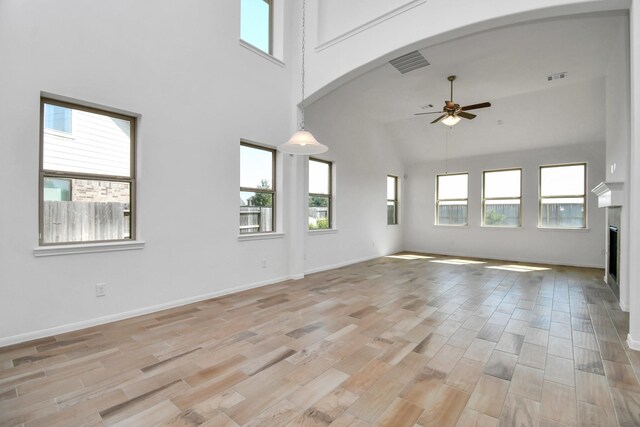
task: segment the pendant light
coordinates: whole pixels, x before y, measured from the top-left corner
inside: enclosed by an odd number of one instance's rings
[[[306,155],[319,154],[328,151],[328,147],[318,142],[311,133],[305,130],[305,125],[304,118],[305,112],[304,108],[305,96],[305,56],[306,4],[306,0],[303,0],[302,5],[302,62],[301,85],[302,100],[301,103],[301,120],[299,130],[293,134],[291,138],[285,143],[278,146],[278,150],[285,153],[299,155]]]

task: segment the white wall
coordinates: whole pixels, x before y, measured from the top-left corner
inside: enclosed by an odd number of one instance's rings
[[[291,67],[282,67],[239,45],[239,2],[216,2],[193,0],[185,2],[159,1],[153,3],[119,0],[100,3],[77,0],[43,1],[3,0],[0,4],[0,123],[3,154],[0,158],[0,182],[5,182],[0,219],[0,345],[57,331],[48,328],[79,326],[160,305],[289,277],[289,235],[274,240],[238,241],[239,141],[243,138],[274,146],[286,140],[292,131]],[[33,253],[38,241],[38,177],[39,99],[43,92],[139,115],[138,142],[138,237],[147,242],[143,250],[35,258]],[[94,285],[107,283],[107,297],[96,299]],[[283,213],[290,201],[282,197]],[[260,266],[262,258],[268,259],[267,269]],[[280,229],[287,230],[287,217]],[[289,44],[283,58],[288,61]],[[287,192],[286,181],[279,190]]]
[[[309,45],[319,47],[314,50],[308,49],[308,93],[318,97],[363,72],[374,68],[382,63],[412,50],[488,29],[536,19],[606,10],[625,9],[629,8],[630,0],[493,0],[489,1],[459,0],[455,2],[395,0],[384,8],[378,0],[371,2],[379,14],[387,7],[416,4],[417,6],[397,15],[391,14],[362,31],[358,29],[360,23],[372,21],[368,8],[353,8],[350,2],[330,2],[331,16],[348,15],[348,18],[329,22],[320,21],[327,14],[325,5],[321,6],[326,0],[309,1],[308,11]],[[340,38],[336,44],[325,43],[328,34],[342,34],[347,26],[356,31]]]
[[[48,2],[9,0],[0,2],[0,94],[0,123],[3,153],[0,157],[0,181],[6,183],[0,216],[0,345],[57,333],[244,288],[300,276],[306,270],[316,270],[401,249],[401,228],[386,229],[385,174],[402,174],[401,166],[389,150],[379,160],[373,152],[362,158],[353,149],[370,144],[373,134],[362,134],[358,145],[346,140],[325,121],[317,125],[327,128],[318,135],[333,148],[328,157],[336,161],[338,176],[337,218],[341,227],[339,234],[306,238],[306,188],[300,184],[306,175],[304,159],[278,155],[279,229],[284,235],[274,239],[238,241],[239,142],[241,138],[275,147],[289,137],[295,126],[295,102],[299,101],[299,3],[284,1],[284,67],[241,45],[239,41],[239,2],[207,2],[199,0],[178,3],[162,0],[149,7],[146,3],[118,0],[103,4],[71,0]],[[138,238],[146,242],[143,250],[34,257],[38,241],[38,193],[39,100],[42,94],[139,116],[137,140],[138,156],[137,180]],[[351,210],[365,208],[379,202],[379,210],[363,216],[350,214]],[[356,186],[364,188],[379,178],[378,191],[350,192]],[[95,298],[95,284],[107,283],[105,298]],[[309,244],[307,266],[302,262],[305,242]]]
[[[625,20],[624,25],[620,26],[616,40],[612,47],[607,65],[605,77],[606,109],[606,182],[623,182],[626,196],[625,201],[621,214],[621,236],[629,236],[629,194],[630,140],[630,59],[629,21]],[[620,305],[624,310],[629,310],[629,238],[620,239],[621,248],[620,269],[618,276],[618,281],[620,288]],[[608,271],[607,259],[608,253],[605,257],[605,270]],[[608,229],[604,230],[608,247]]]
[[[397,152],[385,135],[383,126],[361,116],[355,111],[345,115],[337,106],[342,100],[334,93],[314,103],[307,110],[307,128],[312,131],[319,141],[329,146],[329,152],[316,157],[334,162],[335,172],[335,183],[334,215],[337,232],[311,232],[307,234],[305,248],[306,252],[305,271],[318,271],[330,266],[335,266],[397,252],[402,249],[402,238],[404,199],[402,194],[404,169]],[[388,174],[398,176],[400,189],[400,225],[387,225],[386,196],[386,178]]]
[[[418,164],[407,167],[406,172],[408,176],[405,187],[406,198],[404,249],[422,252],[519,261],[595,267],[602,268],[604,261],[604,210],[598,209],[596,196],[588,192],[587,211],[588,229],[579,231],[538,229],[538,167],[542,165],[586,161],[588,165],[588,190],[601,182],[605,176],[604,143],[589,144],[466,158],[448,160],[448,173],[469,172],[469,227],[435,226],[435,176],[445,172],[445,165],[443,161]],[[514,229],[481,227],[482,170],[521,167],[523,195],[522,204],[522,228]]]

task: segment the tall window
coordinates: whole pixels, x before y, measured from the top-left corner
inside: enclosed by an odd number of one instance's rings
[[[309,212],[308,225],[309,229],[328,229],[332,228],[332,184],[331,180],[332,174],[332,166],[331,162],[314,159],[309,159],[309,205],[308,212]]]
[[[521,226],[521,169],[510,169],[512,170],[483,171],[483,225],[488,226],[517,227]]]
[[[45,98],[41,100],[41,143],[39,204],[40,215],[39,238],[40,245],[105,241],[128,240],[135,238],[135,143],[136,118]]]
[[[273,24],[273,0],[241,0],[241,39],[268,54],[272,54]]]
[[[274,232],[275,206],[275,161],[276,155],[275,150],[242,142],[240,148],[240,234]]]
[[[398,224],[398,179],[396,176],[388,175],[387,178],[387,225],[394,225]]]
[[[455,174],[438,175],[436,179],[436,224],[441,225],[468,225],[468,173]]]
[[[540,192],[539,207],[540,211],[539,226],[553,228],[586,228],[586,163],[575,164],[547,166],[540,166]]]

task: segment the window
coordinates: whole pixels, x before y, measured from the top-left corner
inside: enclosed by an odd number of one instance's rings
[[[40,187],[39,194],[40,216],[39,238],[40,245],[125,240],[135,239],[135,141],[136,121],[133,117],[43,98],[41,102],[41,132]]]
[[[521,169],[509,169],[511,170],[483,171],[483,226],[509,227],[517,227],[521,226]]]
[[[241,39],[268,54],[272,54],[273,48],[273,32],[272,28],[273,24],[273,0],[241,0]]]
[[[437,175],[436,192],[436,225],[467,225],[468,221],[468,173],[462,173],[458,174]]]
[[[275,150],[242,142],[240,148],[240,215],[239,234],[274,232],[275,197],[275,161],[276,155]]]
[[[308,226],[310,230],[319,229],[328,229],[332,228],[332,166],[330,162],[309,158],[309,210]]]
[[[394,176],[388,175],[387,178],[387,225],[394,225],[398,224],[398,178]]]
[[[540,166],[540,173],[539,226],[551,228],[586,228],[586,163],[575,164],[547,166]]]

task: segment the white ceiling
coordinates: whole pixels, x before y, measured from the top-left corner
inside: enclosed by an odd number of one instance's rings
[[[611,46],[622,37],[621,30],[626,15],[609,13],[571,17],[502,28],[419,49],[432,65],[403,75],[387,63],[354,79],[327,95],[342,114],[349,115],[353,110],[384,125],[390,143],[394,143],[407,164],[444,158],[444,141],[448,128],[441,124],[428,124],[438,115],[414,116],[425,105],[432,103],[435,107],[426,111],[440,111],[449,94],[448,75],[457,75],[453,100],[462,105],[490,101],[493,107],[474,111],[478,117],[473,120],[463,120],[450,131],[448,157],[462,157],[563,145],[604,141],[605,129],[605,103],[604,76]],[[558,72],[569,72],[566,79],[548,82],[546,76]]]

